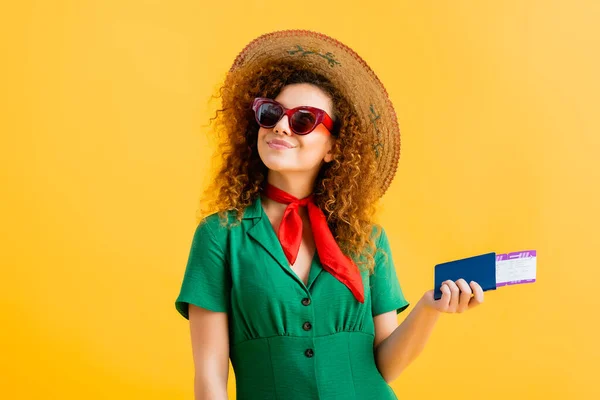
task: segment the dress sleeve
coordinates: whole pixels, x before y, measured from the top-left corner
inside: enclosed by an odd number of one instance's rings
[[[385,230],[381,226],[381,234],[377,241],[377,251],[375,255],[375,263],[374,272],[370,278],[372,306],[372,315],[375,316],[389,311],[396,310],[396,314],[398,314],[407,308],[410,304],[404,297],[396,272],[388,239]],[[387,258],[383,253],[387,253]]]
[[[176,310],[185,318],[189,320],[188,305],[192,304],[216,312],[229,312],[231,283],[228,261],[223,250],[223,241],[218,239],[215,231],[220,228],[217,214],[206,218],[197,226],[194,234],[188,259],[179,294],[175,302]]]

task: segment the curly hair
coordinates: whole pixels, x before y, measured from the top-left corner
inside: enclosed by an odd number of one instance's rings
[[[215,168],[215,176],[203,193],[197,217],[198,222],[211,213],[218,212],[224,225],[240,223],[246,207],[253,203],[260,193],[266,180],[268,170],[257,152],[257,141],[259,126],[256,122],[251,107],[253,100],[257,97],[275,98],[284,86],[295,83],[307,83],[317,86],[332,98],[335,142],[332,149],[333,161],[323,164],[316,178],[314,189],[314,202],[323,210],[331,231],[343,253],[352,259],[361,268],[373,272],[376,241],[381,232],[381,226],[372,222],[379,197],[375,182],[376,164],[372,138],[366,134],[353,105],[346,96],[325,77],[309,68],[301,61],[292,60],[258,65],[253,68],[243,68],[229,73],[224,83],[219,88],[219,95],[211,98],[221,98],[221,109],[217,109],[214,117],[209,120],[215,124],[210,131],[217,139],[217,155],[221,156]],[[226,216],[232,211],[235,216],[233,221]]]

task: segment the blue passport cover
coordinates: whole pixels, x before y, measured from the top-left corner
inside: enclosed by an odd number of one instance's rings
[[[462,278],[469,284],[471,281],[475,281],[481,286],[484,291],[491,290],[496,290],[496,253],[493,252],[472,257],[443,263],[436,265],[434,271],[434,299],[437,300],[441,298],[442,294],[440,288],[443,282],[447,280],[455,281]]]

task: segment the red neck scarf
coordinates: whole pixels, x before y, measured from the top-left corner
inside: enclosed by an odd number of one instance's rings
[[[323,212],[313,201],[313,194],[303,199],[299,199],[267,182],[264,193],[268,198],[280,203],[288,204],[279,227],[278,236],[284,252],[290,264],[294,264],[301,244],[303,223],[298,211],[299,206],[307,206],[311,228],[315,241],[316,249],[324,269],[349,288],[359,302],[364,303],[364,289],[361,275],[357,267],[351,259],[342,253],[330,230]]]

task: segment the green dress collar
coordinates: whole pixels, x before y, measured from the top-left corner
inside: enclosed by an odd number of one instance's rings
[[[288,274],[300,284],[305,287],[304,282],[300,279],[292,269],[284,253],[276,233],[262,206],[261,196],[259,195],[254,202],[245,209],[242,220],[253,220],[253,224],[247,229],[247,234],[266,250]],[[323,270],[316,250],[311,263],[308,280],[306,287],[309,291],[314,282]]]

